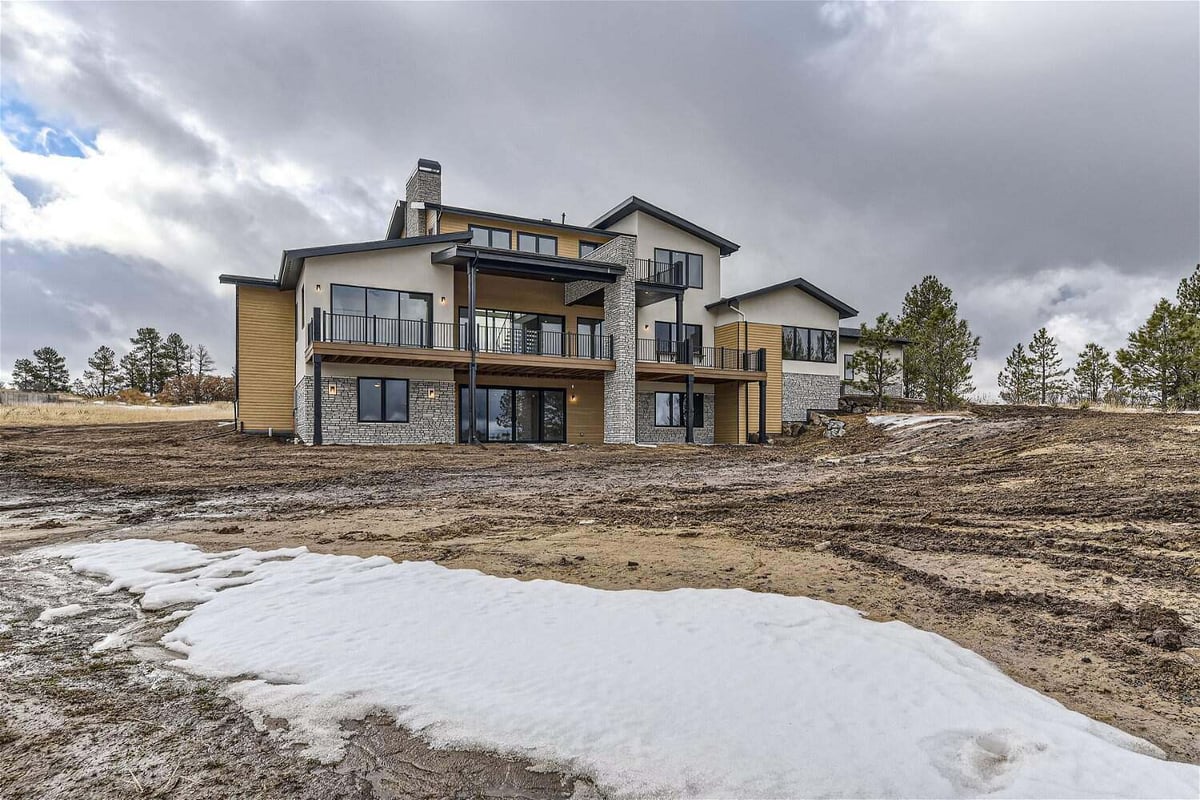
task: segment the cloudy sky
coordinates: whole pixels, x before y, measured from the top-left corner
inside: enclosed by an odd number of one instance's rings
[[[1200,259],[1200,12],[1199,4],[561,4],[16,4],[0,6],[0,204],[0,379],[15,359],[46,343],[64,352],[75,375],[98,343],[121,349],[138,325],[151,325],[209,345],[226,371],[232,366],[232,294],[215,282],[219,272],[273,275],[283,248],[382,238],[389,212],[418,156],[442,162],[446,203],[585,224],[634,193],[742,244],[724,264],[726,293],[802,275],[870,315],[898,310],[905,290],[929,272],[949,283],[983,345],[975,382],[987,394],[1007,350],[1045,323],[1071,356],[1089,338],[1113,348]]]

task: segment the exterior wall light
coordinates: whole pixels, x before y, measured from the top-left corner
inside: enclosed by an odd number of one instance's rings
[[[315,285],[315,290],[317,293],[321,293],[322,289],[322,287],[319,283]]]
[[[436,393],[435,389],[432,388],[428,390],[428,395],[429,399],[435,399],[436,397]]]
[[[650,325],[647,323],[643,325],[643,330],[645,331],[649,331]]]
[[[331,396],[337,396],[337,385],[334,383],[330,383],[328,386],[328,394]]]
[[[442,305],[446,305],[447,301],[447,297],[445,296],[441,296],[440,299],[440,304]]]
[[[577,397],[573,383],[570,387],[571,391],[569,397],[570,402],[576,402]]]

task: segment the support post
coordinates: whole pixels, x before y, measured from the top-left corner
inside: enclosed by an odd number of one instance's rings
[[[476,332],[477,272],[476,261],[473,257],[467,268],[468,282],[468,302],[466,331],[468,348],[470,353],[468,399],[468,443],[473,444],[479,444],[476,422],[477,353],[478,347]]]
[[[676,314],[675,332],[676,338],[676,363],[690,363],[685,352],[685,347],[683,301],[683,293],[678,293],[675,298]]]
[[[313,418],[313,432],[312,441],[313,445],[323,445],[322,428],[322,405],[324,393],[324,388],[322,384],[322,356],[318,354],[313,354],[313,389],[314,393],[312,414]]]
[[[686,422],[686,435],[685,440],[687,444],[695,444],[694,431],[694,424],[695,424],[693,411],[694,405],[694,376],[689,373],[686,377],[686,392],[684,413]]]
[[[767,383],[765,380],[759,380],[759,444],[764,446],[767,442],[766,422],[767,416],[767,405],[766,401]]]

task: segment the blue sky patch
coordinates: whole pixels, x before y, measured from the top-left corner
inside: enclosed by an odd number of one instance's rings
[[[96,129],[78,129],[72,127],[64,121],[52,123],[48,121],[32,106],[6,92],[0,102],[0,122],[5,136],[19,149],[26,152],[81,158],[86,156],[86,149],[95,149]]]

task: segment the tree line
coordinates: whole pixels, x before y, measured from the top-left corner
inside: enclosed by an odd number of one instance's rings
[[[34,351],[31,357],[15,360],[12,376],[14,386],[21,390],[39,392],[71,392],[80,396],[101,398],[117,395],[155,397],[165,402],[175,403],[232,400],[234,392],[233,378],[215,375],[213,359],[204,344],[190,346],[179,333],[171,333],[165,337],[154,327],[141,327],[130,340],[130,350],[118,360],[113,348],[102,344],[87,360],[88,369],[72,382],[65,358],[53,347],[42,347]]]
[[[924,399],[937,410],[961,405],[973,390],[971,363],[978,355],[980,339],[971,332],[968,321],[959,318],[957,305],[951,289],[931,274],[911,288],[904,298],[900,317],[896,319],[886,312],[879,315],[873,324],[863,324],[860,329],[859,348],[851,358],[855,387],[872,395],[878,408],[883,408],[886,398],[898,385],[904,397]],[[901,360],[890,355],[897,338],[907,339]]]
[[[1065,369],[1055,340],[1044,327],[1036,332],[1028,346],[1018,343],[1009,355],[998,379],[1001,389],[1001,399],[1010,404],[1055,404],[1063,402],[1088,403],[1105,402],[1117,405],[1153,406],[1162,409],[1200,409],[1200,264],[1196,270],[1179,284],[1174,302],[1166,298],[1160,299],[1145,322],[1128,336],[1126,346],[1111,354],[1096,342],[1089,342],[1083,348],[1074,367]]]

